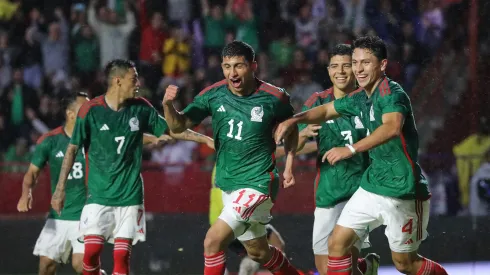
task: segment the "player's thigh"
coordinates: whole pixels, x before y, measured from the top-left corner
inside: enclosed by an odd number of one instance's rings
[[[143,242],[146,240],[146,223],[144,205],[134,205],[132,206],[125,206],[115,207],[115,226],[113,234],[114,239],[120,238],[129,239],[133,240],[133,245],[137,243],[138,241]]]
[[[266,235],[265,224],[269,223],[272,217],[270,211],[273,205],[271,198],[267,195],[252,189],[247,188],[245,189],[241,189],[231,192],[223,192],[223,201],[224,205],[223,210],[219,217],[219,219],[227,223],[234,233],[235,237],[242,241],[252,239]],[[255,224],[261,224],[260,236],[255,235],[257,230],[253,230],[248,233],[247,236],[242,236]]]
[[[34,249],[33,254],[39,256],[43,256],[53,260],[59,263],[66,263],[68,260],[71,253],[71,244],[69,238],[70,233],[72,229],[72,224],[78,225],[78,221],[68,221],[52,219],[48,219],[45,224],[38,238]]]
[[[80,220],[80,232],[81,238],[88,235],[98,235],[104,237],[107,241],[111,236],[116,224],[115,215],[115,208],[111,206],[107,206],[96,204],[86,204],[83,209]]]
[[[328,238],[332,233],[335,226],[341,214],[343,209],[347,202],[342,202],[334,206],[327,208],[323,208],[317,207],[314,212],[314,221],[312,239],[313,250],[315,255],[328,255]]]
[[[351,229],[360,240],[366,240],[369,232],[381,225],[383,221],[378,203],[378,196],[361,188],[359,188],[349,200],[342,211],[342,212],[337,223],[340,227],[335,228],[332,235],[337,235],[337,237],[344,236],[343,238],[352,237],[351,231],[345,229]],[[354,241],[354,238],[353,238],[345,241]]]
[[[382,203],[384,210],[382,213],[385,226],[386,224],[385,234],[389,242],[390,248],[393,252],[402,253],[416,252],[421,243],[427,236],[427,231],[426,231],[429,219],[429,200],[424,201],[416,200],[404,200],[384,197],[380,202]]]

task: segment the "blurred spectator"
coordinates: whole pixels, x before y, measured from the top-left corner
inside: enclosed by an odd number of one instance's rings
[[[404,22],[402,26],[402,30],[403,34],[401,46],[402,56],[402,61],[404,65],[404,87],[407,91],[411,91],[421,66],[425,59],[426,55],[421,44],[417,40],[415,36],[413,26],[411,22]]]
[[[189,72],[191,63],[190,57],[191,53],[190,51],[191,49],[188,39],[180,26],[174,26],[171,31],[171,35],[165,42],[163,46],[163,65],[162,69],[164,77],[164,83],[170,83],[175,84],[179,86],[184,86],[184,83],[182,83],[182,78],[185,73]]]
[[[229,16],[224,17],[223,13],[223,9],[220,5],[216,5],[210,6],[208,0],[201,0],[202,15],[204,20],[205,46],[207,55],[214,54],[221,54],[221,50],[225,43],[226,29],[231,26],[232,23]],[[229,15],[231,12],[231,8],[232,0],[228,0],[226,9],[226,13]]]
[[[362,34],[360,33],[365,27],[366,23],[365,16],[365,12],[366,0],[339,0],[342,5],[344,13],[344,27],[348,29],[356,35]]]
[[[319,45],[318,40],[318,20],[312,17],[311,10],[311,5],[307,3],[302,6],[299,11],[299,15],[294,19],[296,38],[297,45],[303,49],[307,55],[308,59],[313,59],[315,55]]]
[[[469,182],[471,178],[480,166],[484,159],[484,153],[490,150],[490,128],[488,118],[481,117],[478,132],[470,136],[452,148],[456,159],[459,181],[460,197],[461,203],[463,208],[467,208],[469,204],[470,194],[470,190]]]
[[[423,40],[424,44],[428,46],[432,53],[438,47],[440,42],[442,38],[442,34],[445,26],[443,14],[442,9],[440,5],[439,0],[428,0],[427,3],[427,7],[422,16],[423,32]]]
[[[43,73],[41,65],[42,63],[42,55],[40,45],[33,37],[36,31],[34,26],[26,30],[24,39],[22,43],[22,53],[19,57],[17,63],[20,64],[24,67],[24,80],[26,84],[33,88],[37,89],[41,89],[43,82]]]
[[[129,59],[128,46],[129,37],[136,25],[133,12],[129,10],[129,6],[125,2],[125,20],[121,23],[115,10],[112,10],[105,6],[103,6],[96,10],[96,0],[90,0],[90,4],[88,12],[88,21],[92,28],[95,32],[99,40],[100,46],[100,61],[101,59],[100,67],[104,68],[107,63],[112,60],[118,58],[125,59]]]
[[[24,164],[29,162],[31,158],[31,153],[29,152],[28,143],[25,138],[18,138],[15,143],[8,148],[6,153],[5,153],[3,161],[12,163],[7,166],[3,166],[3,170],[9,172],[25,172],[28,166]]]
[[[313,93],[317,92],[321,92],[324,88],[317,83],[312,80],[312,76],[310,72],[306,70],[302,70],[304,71],[299,72],[299,82],[296,83],[291,91],[291,100],[296,100],[304,103]],[[324,77],[328,77],[328,73],[327,75]]]
[[[293,59],[293,55],[295,50],[295,46],[292,39],[291,35],[287,34],[287,32],[284,32],[284,35],[278,39],[273,41],[270,45],[269,53],[272,67],[274,71],[278,70],[283,69],[290,65]]]
[[[259,31],[255,17],[252,10],[251,4],[245,3],[235,7],[235,15],[231,17],[230,21],[231,20],[235,19],[235,22],[233,22],[236,28],[236,40],[244,41],[249,44],[255,49],[256,55],[260,53],[260,49],[259,38],[258,33]]]
[[[184,23],[184,24],[190,21],[191,17],[192,9],[192,0],[167,0],[168,11],[167,15],[170,21],[176,23]]]
[[[326,89],[332,86],[332,84],[328,75],[329,58],[327,50],[323,49],[318,52],[315,64],[313,65],[312,74],[312,80],[317,83],[321,85],[323,89]]]
[[[78,32],[74,33],[73,39],[74,55],[74,64],[76,72],[80,77],[83,85],[90,83],[94,77],[100,63],[99,54],[99,45],[98,41],[93,32],[92,28],[88,25],[83,25],[85,26],[80,27]]]
[[[484,158],[482,164],[479,168],[475,173],[471,180],[470,187],[470,194],[469,211],[470,215],[475,216],[488,216],[490,213],[490,150],[485,153]]]

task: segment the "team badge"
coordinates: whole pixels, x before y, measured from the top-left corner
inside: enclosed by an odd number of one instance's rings
[[[258,122],[262,122],[262,118],[264,114],[263,107],[261,106],[259,107],[254,107],[251,111],[251,121]]]
[[[138,121],[137,117],[134,117],[129,120],[129,123],[130,129],[133,133],[135,131],[139,131],[139,119]]]

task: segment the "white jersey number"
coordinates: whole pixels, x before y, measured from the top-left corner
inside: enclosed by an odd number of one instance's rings
[[[230,127],[229,131],[227,135],[228,137],[233,138],[237,140],[242,140],[241,133],[242,133],[243,121],[238,122],[236,125],[238,129],[236,134],[237,135],[233,136],[234,125],[234,121],[232,118],[228,123]]]
[[[343,139],[349,142],[347,143],[351,145],[353,144],[352,132],[349,130],[345,131],[341,131],[341,135],[345,138]]]
[[[83,177],[83,172],[82,167],[83,169],[82,163],[78,162],[75,162],[73,165],[71,174],[70,172],[68,176],[68,178],[69,180],[74,179],[79,179]]]
[[[115,141],[118,142],[117,153],[117,154],[121,154],[121,150],[123,145],[125,141],[125,137],[123,136],[117,136],[119,137],[115,137]]]

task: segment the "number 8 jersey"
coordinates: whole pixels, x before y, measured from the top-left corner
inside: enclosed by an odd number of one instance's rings
[[[41,169],[49,162],[51,184],[51,195],[55,191],[66,149],[70,141],[64,130],[63,126],[61,126],[45,134],[38,139],[34,154],[31,160],[32,164]],[[65,220],[72,220],[76,221],[80,220],[81,213],[86,200],[86,190],[84,174],[85,170],[85,162],[83,154],[83,150],[79,150],[76,156],[74,164],[70,172],[66,186],[66,198],[64,207],[61,215],[59,215],[51,208],[47,218]]]
[[[216,185],[224,191],[232,191],[245,188],[251,188],[263,193],[271,195],[273,199],[278,191],[279,176],[275,164],[275,143],[273,139],[273,131],[276,125],[293,115],[293,109],[290,103],[289,95],[282,89],[256,79],[258,89],[250,95],[241,97],[234,94],[228,89],[227,81],[223,80],[212,85],[203,90],[182,112],[197,125],[206,117],[211,116],[215,146],[217,153],[216,176]]]
[[[314,183],[315,201],[317,207],[331,207],[341,202],[349,199],[359,187],[363,173],[369,165],[369,158],[367,153],[359,153],[350,158],[341,161],[332,166],[326,161],[322,163],[322,157],[326,152],[335,147],[342,147],[348,144],[353,144],[366,136],[367,130],[363,125],[359,117],[341,117],[336,119],[323,122],[316,138],[318,146],[317,166],[318,172]],[[305,103],[303,107],[303,111],[325,104],[334,100],[333,87],[320,93],[314,93]],[[298,125],[300,130],[306,128],[307,124]]]
[[[168,128],[166,121],[157,112],[146,99],[140,98],[128,99],[123,109],[114,112],[107,104],[103,95],[93,99],[82,106],[78,113],[74,131],[70,143],[84,148],[88,159],[87,166],[88,195],[87,204],[94,203],[106,206],[126,206],[139,205],[143,203],[143,183],[140,173],[142,161],[142,146],[143,133],[148,133],[159,136],[165,133]]]

